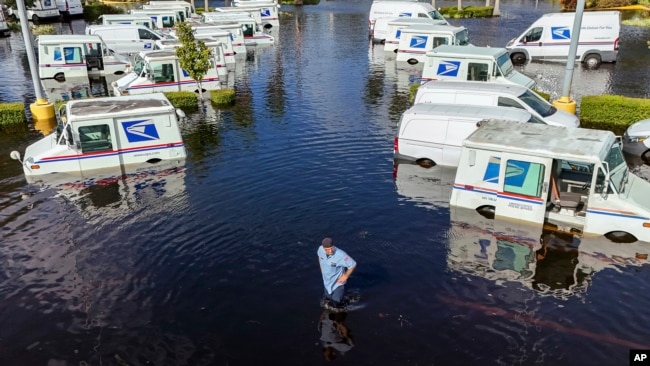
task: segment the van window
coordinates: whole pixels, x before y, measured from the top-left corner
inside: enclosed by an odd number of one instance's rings
[[[428,17],[435,20],[445,20],[444,16],[441,15],[438,11],[434,9],[428,13]]]
[[[596,184],[594,192],[597,193],[604,193],[605,189],[605,174],[602,169],[603,168],[599,168],[598,171],[596,180]],[[611,185],[607,185],[607,194],[612,194],[613,192]]]
[[[541,197],[545,166],[542,164],[528,162],[515,160],[508,160],[506,168],[504,186],[503,190],[506,192],[535,197]]]
[[[102,124],[100,125],[95,125],[91,126],[79,127],[78,131],[80,139],[80,145],[83,153],[94,152],[98,152],[112,150],[112,144],[111,140],[110,129],[107,124]]]
[[[170,64],[155,65],[153,69],[154,79],[154,83],[166,83],[175,81],[174,74],[174,65],[170,63]]]
[[[426,13],[418,13],[418,18],[430,18],[430,16]]]
[[[532,91],[527,89],[524,93],[519,96],[520,101],[521,100],[540,115],[543,117],[549,116],[555,113],[557,109],[544,99],[536,93]]]
[[[487,81],[488,77],[488,71],[489,65],[485,63],[476,63],[468,62],[468,69],[467,80],[480,81]]]
[[[101,43],[85,43],[84,46],[84,50],[86,55],[92,57],[97,57],[103,54],[102,53]]]
[[[454,44],[462,46],[470,44],[469,43],[469,38],[468,31],[465,29],[455,35],[455,39]]]
[[[523,36],[523,41],[524,43],[529,42],[536,42],[540,40],[542,35],[543,29],[542,27],[535,27],[528,31],[524,37]]]
[[[496,61],[498,66],[497,71],[497,76],[507,76],[514,71],[514,67],[512,63],[508,53],[507,52],[499,56]]]
[[[512,107],[521,109],[525,110],[527,109],[515,100],[510,98],[504,97],[498,97],[498,106],[507,107]]]
[[[443,37],[435,37],[434,36],[433,41],[434,48],[441,45],[447,45],[448,43],[448,42],[447,38]]]
[[[254,28],[252,24],[248,23],[246,24],[242,24],[242,28],[244,36],[245,37],[250,37],[254,36]]]
[[[139,28],[138,31],[139,35],[139,39],[144,40],[158,40],[161,38],[157,36],[157,35],[150,31],[146,29]]]

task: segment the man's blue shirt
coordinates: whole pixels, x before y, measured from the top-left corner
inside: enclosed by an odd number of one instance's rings
[[[337,283],[338,278],[344,273],[344,269],[350,268],[355,266],[356,262],[342,250],[336,247],[335,247],[334,252],[331,256],[327,256],[322,246],[317,250],[325,288],[328,292],[330,294],[338,287],[343,284]]]

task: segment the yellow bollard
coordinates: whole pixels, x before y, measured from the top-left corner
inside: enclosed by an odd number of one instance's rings
[[[558,99],[552,102],[552,105],[558,109],[563,110],[567,112],[575,115],[576,111],[576,102],[569,97],[567,96],[563,96]]]
[[[36,102],[30,105],[30,109],[32,116],[35,121],[42,120],[49,120],[55,118],[55,112],[54,105],[45,99],[37,99]]]
[[[34,119],[34,129],[38,131],[43,135],[45,136],[49,135],[52,131],[57,125],[57,119],[55,118],[51,118],[49,119]]]

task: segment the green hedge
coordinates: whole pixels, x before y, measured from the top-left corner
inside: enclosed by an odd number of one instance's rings
[[[88,4],[83,6],[83,11],[84,19],[89,22],[96,22],[100,15],[107,14],[123,14],[126,12],[124,8],[109,5],[98,2],[92,2]]]
[[[584,96],[581,101],[579,115],[582,127],[612,131],[617,135],[623,135],[627,128],[632,124],[640,120],[650,118],[650,99],[633,98],[611,95],[602,95],[600,96]]]
[[[0,127],[4,127],[11,126],[18,124],[22,124],[26,123],[25,107],[23,103],[19,102],[15,102],[13,103],[0,103]]]
[[[222,89],[220,90],[214,90],[210,91],[210,98],[213,104],[218,105],[230,105],[234,104],[235,100],[235,91],[232,89]]]
[[[457,6],[447,6],[439,8],[439,12],[447,18],[471,18],[492,17],[493,13],[494,7],[490,6],[486,7],[472,6],[468,6],[462,7],[462,11],[458,11]]]
[[[198,97],[196,93],[188,91],[180,91],[176,92],[164,92],[164,94],[171,103],[175,108],[179,108],[186,112],[193,112],[198,110]]]

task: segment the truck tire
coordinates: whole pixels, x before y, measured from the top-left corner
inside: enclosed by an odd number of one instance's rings
[[[434,166],[437,164],[432,160],[427,158],[423,158],[416,161],[416,163],[420,166],[425,168],[429,168]]]
[[[59,82],[64,82],[66,80],[65,77],[64,73],[58,73],[54,75],[53,78],[54,79]]]
[[[39,19],[39,18],[35,13],[32,17],[32,22],[34,23],[38,23]]]
[[[511,62],[512,60],[513,64],[517,64],[520,65],[525,63],[526,61],[526,56],[524,53],[518,52],[517,53],[513,53],[511,56]]]
[[[641,154],[641,158],[646,164],[650,164],[650,150],[648,150]]]
[[[407,63],[411,65],[415,65],[419,62],[417,61],[419,60],[412,58],[408,60],[407,59]]]
[[[491,206],[487,205],[489,206],[482,206],[476,209],[477,212],[482,216],[488,219],[494,219],[495,217],[495,206]]]
[[[605,233],[605,237],[613,242],[618,243],[632,243],[638,240],[637,239],[636,237],[626,232],[622,231],[614,231],[606,234]]]
[[[596,54],[588,54],[584,59],[584,64],[588,67],[586,68],[594,69],[598,67],[601,63],[601,59],[600,55]]]

